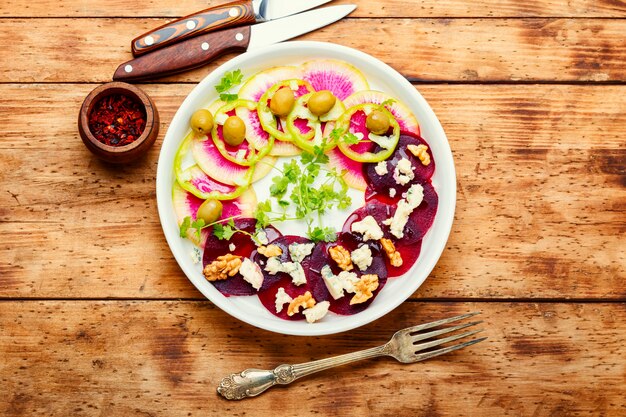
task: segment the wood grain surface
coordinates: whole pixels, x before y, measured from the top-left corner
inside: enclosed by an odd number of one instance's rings
[[[52,4],[45,0],[3,0],[0,7],[0,239],[0,416],[293,416],[298,415],[429,416],[626,416],[626,140],[626,2],[619,0],[522,0],[487,1],[337,0],[333,4],[357,3],[358,9],[347,19],[301,38],[307,40],[328,41],[361,49],[387,62],[410,79],[433,108],[444,127],[454,154],[458,183],[456,218],[448,244],[430,278],[407,302],[378,321],[346,334],[309,338],[287,337],[256,329],[228,316],[203,298],[180,271],[165,242],[158,219],[154,183],[159,149],[172,116],[196,83],[232,55],[193,71],[141,86],[155,101],[161,116],[161,134],[147,156],[123,169],[97,161],[81,143],[75,122],[82,100],[96,85],[110,80],[117,65],[132,58],[128,45],[133,38],[172,19],[221,3],[217,0],[150,1],[146,2],[68,0]],[[217,397],[215,387],[224,375],[250,367],[269,368],[281,363],[308,361],[382,344],[398,328],[475,310],[481,311],[487,342],[434,360],[409,366],[383,359],[322,373],[249,401],[232,403]]]

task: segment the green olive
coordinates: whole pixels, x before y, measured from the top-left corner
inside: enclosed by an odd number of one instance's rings
[[[313,93],[308,100],[308,108],[314,115],[319,116],[323,115],[327,113],[333,108],[335,104],[337,99],[329,90],[323,90]]]
[[[214,121],[213,116],[209,110],[205,109],[201,109],[194,112],[190,120],[190,124],[192,129],[198,134],[203,135],[210,133],[214,125]]]
[[[225,122],[223,126],[223,137],[225,142],[229,145],[234,146],[238,146],[244,141],[246,132],[246,127],[242,119],[236,116],[230,116]]]
[[[223,207],[222,203],[219,200],[209,199],[203,202],[200,206],[197,212],[197,218],[205,220],[205,224],[213,223],[220,219],[222,215]]]
[[[280,117],[286,117],[290,113],[293,108],[295,103],[295,99],[293,91],[288,87],[281,88],[275,93],[270,102],[270,108],[273,114]]]
[[[377,135],[382,135],[386,134],[390,126],[390,121],[388,116],[383,112],[379,110],[374,110],[367,116],[366,121],[366,126],[369,131]]]

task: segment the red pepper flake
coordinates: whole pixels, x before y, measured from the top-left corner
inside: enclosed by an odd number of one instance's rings
[[[146,122],[146,114],[143,105],[131,97],[120,94],[113,94],[105,97],[99,100],[94,106],[89,116],[89,127],[91,132],[98,141],[104,144],[112,146],[122,146],[130,144],[140,137],[145,128]]]

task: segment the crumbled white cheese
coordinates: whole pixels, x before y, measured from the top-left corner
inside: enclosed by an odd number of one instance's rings
[[[265,231],[263,230],[259,230],[256,234],[256,240],[262,245],[267,245],[269,242],[269,240]]]
[[[409,216],[413,211],[416,208],[421,204],[423,197],[423,187],[419,184],[413,184],[406,193],[405,199],[399,201],[393,217],[388,219],[383,222],[386,225],[390,226],[390,232],[396,237],[401,239],[404,235],[403,230],[408,220]]]
[[[245,149],[241,149],[236,153],[235,158],[235,159],[239,161],[243,161],[246,155],[246,151]]]
[[[289,86],[292,91],[297,91],[299,90],[299,86],[297,81],[296,80],[292,80],[289,82]]]
[[[284,304],[291,303],[292,300],[293,302],[293,298],[286,293],[283,287],[280,287],[277,292],[276,295],[275,303],[276,313],[280,313],[283,309]]]
[[[322,278],[329,292],[334,299],[338,299],[344,296],[344,290],[350,293],[355,293],[354,284],[360,280],[354,272],[343,271],[338,275],[334,275],[331,269],[328,265],[325,265],[321,271]]]
[[[263,283],[264,277],[260,267],[257,263],[253,262],[248,258],[244,258],[239,270],[245,281],[250,283],[254,289],[258,291],[261,287]]]
[[[380,227],[374,218],[370,215],[365,217],[364,219],[358,222],[354,222],[351,227],[351,230],[356,233],[362,233],[364,241],[373,240],[378,240],[383,237],[383,233]]]
[[[358,140],[359,138],[359,142],[360,141],[364,139],[364,134],[361,132],[356,132],[355,134],[354,132],[355,138],[356,136]]]
[[[387,163],[386,161],[382,161],[378,163],[375,168],[375,172],[380,176],[383,176],[387,174],[388,172]]]
[[[310,243],[302,244],[294,243],[289,245],[289,251],[291,258],[294,262],[301,262],[306,257],[310,255],[315,246],[315,243]]]
[[[310,308],[304,310],[303,313],[305,315],[307,323],[313,323],[323,318],[328,313],[330,302],[326,301],[323,301],[318,303],[314,306]]]
[[[280,272],[286,273],[290,275],[294,284],[298,286],[306,283],[306,277],[302,265],[298,262],[289,262],[281,263],[277,257],[269,257],[264,269],[272,275],[274,275]]]
[[[371,250],[368,244],[364,244],[355,250],[351,252],[351,258],[353,263],[357,265],[360,270],[363,271],[369,267],[372,263],[373,259]]]
[[[235,251],[236,247],[237,246],[233,243],[230,243],[229,245],[229,249],[231,252]]]
[[[395,143],[394,142],[393,136],[381,136],[370,132],[368,136],[369,139],[384,149],[389,149],[393,147]]]
[[[220,125],[224,125],[229,116],[225,113],[217,113],[214,118],[215,123]]]
[[[395,197],[397,192],[395,188],[390,188],[389,191],[389,195],[391,198]]]
[[[196,264],[200,263],[201,259],[202,259],[201,254],[199,249],[194,247],[191,253],[190,254],[192,260],[194,264]]]
[[[396,168],[395,166],[393,177],[397,184],[401,185],[405,185],[414,178],[413,168],[410,161],[406,158],[402,158],[397,164]]]

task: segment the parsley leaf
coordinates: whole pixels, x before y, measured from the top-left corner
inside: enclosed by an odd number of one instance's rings
[[[240,84],[243,78],[243,74],[240,69],[238,69],[231,72],[226,72],[218,85],[215,86],[216,91],[220,94],[220,99],[223,101],[228,102],[236,100],[239,96],[236,94],[228,94],[227,92],[233,87]]]
[[[236,226],[232,217],[226,225],[218,224],[213,225],[213,234],[220,240],[230,240],[232,236],[236,233],[240,231]]]
[[[348,132],[342,137],[341,142],[348,145],[358,144],[360,141],[358,137],[354,134],[350,132]]]
[[[180,226],[180,237],[185,238],[187,237],[187,234],[188,230],[191,226],[191,218],[192,217],[188,216],[183,219],[183,221]]]
[[[337,233],[331,228],[327,227],[324,228],[320,227],[316,227],[308,233],[310,239],[315,242],[324,241],[328,242],[332,242],[336,241],[337,237]]]

